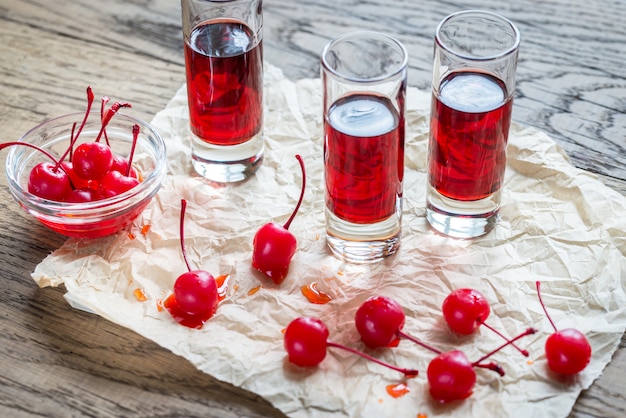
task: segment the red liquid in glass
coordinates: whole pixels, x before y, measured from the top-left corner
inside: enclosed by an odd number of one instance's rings
[[[456,200],[471,201],[485,198],[500,189],[503,180],[506,162],[505,152],[511,119],[512,97],[508,96],[503,82],[492,75],[476,72],[458,72],[452,74],[441,83],[439,95],[433,95],[430,141],[429,146],[429,182],[442,195]]]
[[[398,201],[402,193],[402,182],[404,166],[404,123],[389,99],[374,95],[356,94],[340,99],[331,106],[326,117],[325,128],[324,158],[325,162],[326,202],[328,209],[339,218],[352,223],[364,224],[380,222],[390,217],[397,209]]]
[[[191,33],[189,43],[185,43],[186,70],[191,129],[194,134],[201,139],[212,144],[227,146],[243,143],[261,131],[263,112],[262,99],[262,39],[255,43],[255,36],[249,28],[241,22],[228,20],[216,20],[197,26]]]

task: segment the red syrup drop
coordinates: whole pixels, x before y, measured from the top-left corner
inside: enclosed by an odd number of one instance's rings
[[[311,282],[301,287],[301,292],[309,301],[314,304],[325,304],[331,301],[332,297],[328,294],[322,291],[317,288],[317,282]]]
[[[406,383],[402,382],[400,383],[387,385],[386,390],[389,395],[394,398],[398,398],[403,396],[410,392],[410,388],[408,387]]]

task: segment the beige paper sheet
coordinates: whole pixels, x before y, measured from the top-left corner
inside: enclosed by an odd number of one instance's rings
[[[320,79],[289,81],[276,67],[266,66],[266,158],[256,176],[243,184],[215,188],[190,174],[188,119],[184,87],[179,90],[169,105],[152,120],[168,142],[169,176],[159,194],[131,229],[134,239],[126,232],[97,241],[70,240],[38,265],[32,276],[40,286],[65,286],[69,302],[131,329],[190,361],[201,371],[261,395],[290,417],[416,417],[417,413],[440,417],[566,417],[580,392],[591,385],[610,360],[626,327],[626,298],[623,279],[626,271],[626,198],[602,185],[594,176],[572,167],[561,149],[546,134],[514,125],[511,133],[500,223],[490,235],[474,240],[456,240],[437,235],[428,229],[424,213],[429,94],[412,88],[408,92],[405,190],[402,245],[399,253],[381,263],[368,266],[344,265],[328,253],[324,240],[321,93]],[[512,336],[533,325],[541,332],[519,341],[530,350],[530,363],[510,346],[492,358],[506,369],[506,377],[480,369],[474,395],[462,402],[442,407],[432,402],[427,394],[426,369],[433,354],[405,340],[397,348],[371,351],[374,356],[402,366],[419,368],[421,375],[406,382],[411,392],[396,399],[388,395],[385,387],[402,381],[400,374],[333,348],[319,368],[300,370],[287,364],[281,332],[292,319],[303,315],[320,317],[328,325],[331,340],[362,349],[353,322],[355,311],[366,297],[379,294],[395,298],[404,307],[407,317],[405,331],[443,350],[459,348],[474,360],[502,342],[487,329],[463,339],[451,334],[441,320],[440,306],[447,293],[458,287],[472,287],[484,293],[493,308],[487,323]],[[186,270],[180,253],[178,225],[181,198],[187,199],[186,242],[192,265],[217,275],[230,274],[227,296],[214,317],[200,330],[185,328],[157,309],[157,301],[170,294],[175,279]],[[304,156],[309,180],[303,206],[289,229],[298,237],[298,249],[285,282],[277,288],[251,269],[252,237],[259,227],[269,221],[285,222],[298,199],[301,176],[295,153]],[[575,327],[587,335],[594,352],[589,367],[572,379],[556,379],[547,373],[543,345],[551,330],[536,297],[535,280],[542,280],[544,300],[560,328]],[[302,296],[300,287],[313,282],[334,298],[328,305],[314,305]],[[149,299],[141,303],[133,293],[139,288]],[[140,233],[143,225],[151,225],[146,235]]]

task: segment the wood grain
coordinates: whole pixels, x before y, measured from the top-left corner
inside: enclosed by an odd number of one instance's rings
[[[319,52],[330,39],[353,28],[385,31],[399,37],[410,53],[410,84],[427,90],[430,83],[432,36],[436,25],[447,13],[466,8],[490,9],[508,17],[516,23],[523,35],[513,120],[545,131],[565,149],[576,166],[598,174],[604,183],[626,195],[626,26],[626,1],[610,0],[499,1],[485,0],[455,2],[427,0],[265,0],[265,60],[282,68],[288,78],[319,77]],[[62,289],[38,289],[29,274],[40,260],[65,241],[34,222],[12,200],[3,175],[0,180],[0,271],[3,285],[0,294],[0,417],[117,417],[122,416],[283,417],[260,397],[220,382],[196,370],[189,363],[136,334],[93,315],[70,309],[62,296]],[[43,119],[84,108],[84,88],[90,84],[97,96],[105,94],[134,103],[134,113],[147,120],[164,107],[184,81],[184,71],[179,1],[165,0],[95,1],[83,0],[0,0],[0,140],[13,140]],[[626,340],[623,344],[601,378],[579,398],[571,417],[626,417]]]

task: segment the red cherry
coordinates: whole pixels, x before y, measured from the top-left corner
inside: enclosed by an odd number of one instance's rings
[[[364,353],[346,346],[328,341],[329,332],[325,324],[318,318],[302,317],[293,320],[287,327],[284,334],[284,347],[287,352],[289,361],[294,364],[303,367],[312,367],[317,365],[323,361],[326,356],[327,348],[332,347],[344,350],[386,367],[404,374],[408,379],[418,375],[418,371],[414,369],[407,369],[398,367],[384,362]]]
[[[274,223],[269,223],[262,226],[257,232],[254,237],[253,242],[254,252],[253,250],[252,266],[263,273],[277,284],[280,284],[287,276],[291,260],[295,254],[297,245],[297,240],[290,232],[281,225]]]
[[[585,369],[591,360],[592,350],[588,341],[584,334],[577,330],[572,328],[564,329],[559,331],[550,317],[542,299],[540,288],[540,282],[536,281],[536,287],[540,303],[547,317],[555,332],[546,340],[545,351],[549,368],[554,372],[565,375],[571,375],[576,374]]]
[[[498,335],[508,342],[508,338],[500,332],[485,322],[491,312],[489,303],[482,293],[474,289],[466,288],[461,288],[453,291],[445,298],[442,307],[442,312],[445,320],[450,329],[458,334],[468,335],[473,333],[482,325]],[[529,355],[528,351],[512,344],[521,354],[527,357]]]
[[[318,318],[302,317],[294,320],[287,326],[284,335],[284,345],[287,352],[289,361],[294,364],[304,367],[310,367],[315,366],[322,362],[326,356],[327,352],[327,341],[329,332],[325,324]]]
[[[441,352],[436,350],[412,336],[407,334],[402,331],[405,321],[405,315],[401,306],[394,300],[390,298],[382,296],[373,296],[366,300],[359,308],[355,316],[355,324],[358,331],[364,344],[371,348],[391,347],[396,346],[401,338],[407,339],[432,351],[439,353]]]
[[[98,180],[108,173],[113,163],[113,153],[108,145],[98,142],[90,142],[81,144],[75,149],[72,158],[73,167],[76,174],[83,179],[92,180]]]
[[[302,183],[300,196],[295,208],[287,222],[282,226],[275,223],[268,223],[261,227],[254,236],[253,243],[252,266],[278,284],[282,283],[288,273],[290,263],[296,251],[297,244],[297,240],[288,230],[303,200],[306,183],[306,177],[304,163],[300,155],[296,155],[301,167],[302,173]]]
[[[74,189],[66,196],[64,201],[70,203],[81,203],[95,201],[100,199],[100,196],[97,190],[89,188],[82,188],[80,189]]]
[[[62,169],[66,172],[69,177],[71,182],[74,189],[88,188],[97,189],[97,181],[93,180],[87,180],[80,177],[75,173],[72,162],[67,161],[63,161],[61,164]]]
[[[585,335],[575,329],[570,328],[558,331],[554,333],[546,340],[545,349],[548,365],[554,372],[566,375],[570,375],[578,373],[587,367],[590,361],[592,352],[591,347]]]
[[[56,166],[56,163],[46,162],[41,162],[34,166],[29,175],[28,188],[29,193],[45,199],[57,201],[63,201],[68,194],[72,191],[70,180],[67,174],[61,169]]]
[[[109,171],[100,181],[100,189],[101,195],[105,198],[116,196],[133,188],[139,184],[139,180],[133,177],[128,177],[117,171]]]
[[[490,313],[490,307],[485,297],[478,290],[464,288],[457,289],[450,293],[444,300],[442,307],[442,311],[445,321],[452,330],[460,334],[468,335],[472,333],[481,325],[485,322]]]
[[[467,398],[471,395],[476,381],[476,374],[471,363],[463,352],[458,350],[455,350],[438,355],[430,362],[427,369],[427,377],[429,385],[429,392],[432,398],[441,403],[446,403]]]
[[[126,176],[127,171],[129,172],[129,176],[138,179],[139,177],[137,170],[131,166],[129,171],[129,161],[125,158],[121,156],[115,155],[114,156],[112,165],[110,169],[112,171],[116,171]]]
[[[211,316],[215,313],[218,302],[218,291],[216,282],[213,276],[208,272],[201,270],[194,270],[182,274],[177,279],[174,285],[174,294],[179,307],[187,313],[191,315],[198,315],[207,313]]]
[[[217,307],[219,300],[218,288],[215,278],[208,272],[201,270],[192,270],[189,263],[184,241],[184,220],[186,208],[186,200],[182,199],[181,203],[180,226],[180,238],[182,255],[188,271],[180,275],[175,282],[173,292],[174,303],[166,299],[165,306],[175,320],[182,324],[198,328],[216,312]]]
[[[405,321],[405,315],[401,306],[394,300],[380,296],[373,296],[366,300],[358,309],[355,316],[355,324],[358,331],[364,344],[371,348],[388,347],[396,345],[399,338],[399,331],[403,328]]]

